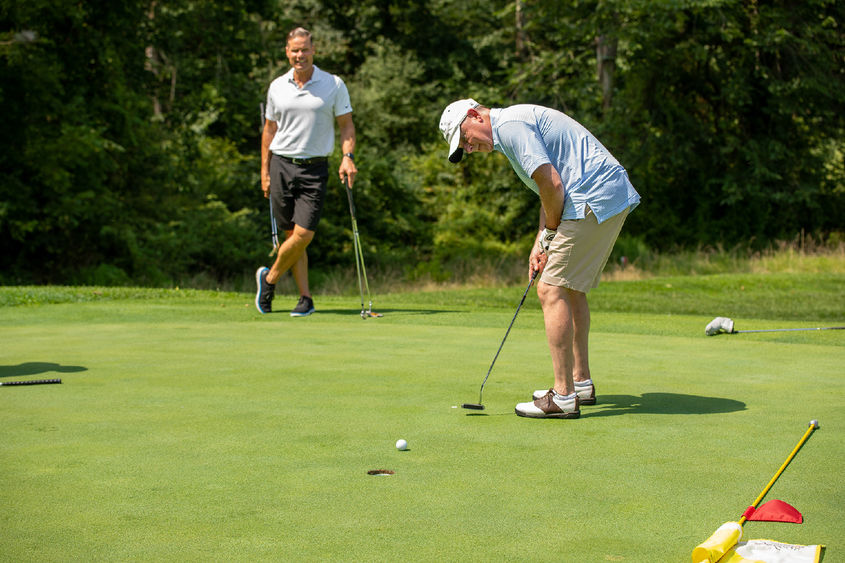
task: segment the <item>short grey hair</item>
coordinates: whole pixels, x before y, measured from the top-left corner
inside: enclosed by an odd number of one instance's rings
[[[296,27],[288,33],[287,38],[288,43],[292,40],[297,37],[304,37],[308,39],[311,44],[313,44],[313,41],[311,32],[303,27]]]

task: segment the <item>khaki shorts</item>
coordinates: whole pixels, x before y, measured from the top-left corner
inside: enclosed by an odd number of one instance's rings
[[[613,248],[615,242],[628,214],[628,209],[599,224],[591,209],[587,207],[584,220],[565,220],[561,222],[556,235],[550,246],[548,260],[540,279],[544,283],[555,286],[564,287],[585,293],[598,286],[601,274]]]

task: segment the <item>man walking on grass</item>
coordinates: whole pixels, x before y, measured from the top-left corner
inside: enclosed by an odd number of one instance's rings
[[[537,105],[516,105],[505,108],[486,108],[470,98],[451,103],[442,113],[439,128],[449,146],[448,161],[458,164],[465,153],[498,151],[504,154],[523,183],[539,195],[541,203],[538,234],[529,258],[529,275],[536,271],[541,274],[537,289],[543,311],[546,333],[554,371],[554,383],[550,389],[533,392],[533,401],[516,404],[517,415],[536,418],[579,418],[581,405],[596,403],[595,389],[589,367],[588,346],[590,313],[586,294],[599,283],[600,276],[628,213],[638,205],[640,197],[629,181],[626,171],[602,144],[584,127],[562,112]]]
[[[271,83],[267,95],[261,153],[261,186],[265,197],[270,198],[274,219],[287,236],[279,248],[272,268],[261,267],[256,271],[257,292],[255,302],[260,313],[271,313],[276,281],[290,268],[301,297],[290,316],[308,316],[315,310],[308,283],[308,265],[306,249],[312,240],[320,218],[328,181],[328,156],[334,149],[334,120],[338,123],[343,154],[338,171],[339,178],[352,186],[357,170],[354,162],[355,132],[349,95],[343,80],[313,65],[314,49],[310,32],[299,26],[288,34],[286,53],[292,69]]]

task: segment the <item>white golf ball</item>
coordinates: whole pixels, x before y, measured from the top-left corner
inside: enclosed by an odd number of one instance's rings
[[[404,451],[408,449],[408,444],[406,440],[404,439],[398,439],[395,445],[397,449],[397,450]]]

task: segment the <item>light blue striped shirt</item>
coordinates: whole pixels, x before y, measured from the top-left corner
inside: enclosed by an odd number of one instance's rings
[[[565,199],[562,220],[583,219],[588,204],[600,223],[628,209],[632,210],[640,203],[640,197],[632,185],[625,170],[604,146],[583,126],[562,112],[541,106],[524,104],[501,108],[491,108],[490,113],[494,148],[506,156],[517,174],[527,187],[539,195],[539,188],[531,176],[541,165],[550,163],[560,175],[565,192]]]

